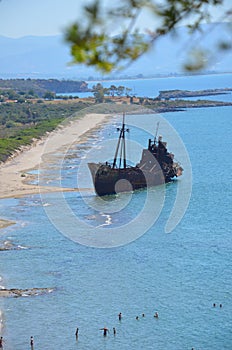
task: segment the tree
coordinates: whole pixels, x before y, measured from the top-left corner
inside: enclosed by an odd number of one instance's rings
[[[117,92],[117,87],[115,85],[111,85],[109,88],[111,96],[114,97],[116,90]]]
[[[53,93],[54,92],[48,91],[44,94],[43,98],[49,100],[54,100],[55,96],[55,94]]]
[[[130,88],[126,88],[126,94],[128,98],[130,96],[130,92],[133,90]]]
[[[117,68],[124,68],[149,50],[149,49],[159,37],[174,31],[177,26],[181,24],[183,20],[188,20],[188,26],[191,31],[197,30],[204,19],[210,21],[210,9],[223,4],[223,0],[162,0],[162,3],[158,0],[121,0],[118,5],[110,4],[107,8],[103,7],[103,0],[93,0],[93,4],[84,6],[85,22],[82,18],[68,28],[66,32],[66,40],[71,46],[71,53],[74,63],[83,63],[88,66],[93,66],[104,73],[108,73]],[[154,18],[154,28],[147,28],[146,36],[140,32],[137,23],[138,19],[145,11],[149,11]],[[200,51],[195,53],[195,57],[191,63],[186,64],[185,68],[188,70],[196,70],[204,67],[204,52]],[[223,49],[230,49],[230,44],[222,40],[219,46]],[[122,27],[120,32],[116,35],[112,35],[112,28]],[[229,12],[224,14],[224,18],[228,19],[232,12],[232,8]]]
[[[124,95],[125,91],[125,87],[120,85],[119,87],[118,85],[117,91],[118,92],[116,92],[118,96],[120,96]]]
[[[94,85],[92,88],[94,92],[93,94],[95,98],[96,103],[103,103],[104,101],[104,94],[105,90],[102,85],[103,84],[97,83],[97,85]]]

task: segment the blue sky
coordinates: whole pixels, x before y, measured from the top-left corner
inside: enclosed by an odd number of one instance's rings
[[[10,37],[16,38],[29,35],[35,35],[39,36],[50,35],[54,35],[63,33],[65,28],[76,19],[81,16],[80,10],[82,5],[87,3],[87,0],[2,0],[0,3],[0,35]],[[219,20],[224,9],[219,7],[213,10],[214,17],[216,21]],[[149,20],[146,16],[145,20],[141,19],[140,25],[145,28],[149,25]],[[224,0],[224,8],[229,9],[232,5],[231,0]],[[104,0],[105,3],[109,2],[111,4],[112,0]]]
[[[88,2],[85,0],[1,0],[0,5],[0,35],[11,37],[20,37],[28,35],[36,35],[40,36],[49,35],[55,35],[61,33],[68,24],[73,22],[80,14],[80,9],[82,4]]]

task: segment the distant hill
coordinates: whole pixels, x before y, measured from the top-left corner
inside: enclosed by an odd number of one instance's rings
[[[86,80],[90,76],[99,78],[101,75],[93,69],[78,65],[72,66],[68,64],[71,60],[68,46],[63,40],[62,36],[47,36],[43,37],[29,36],[16,39],[8,38],[0,36],[0,78],[44,78],[71,79]],[[183,62],[186,62],[186,50],[190,50],[198,45],[207,49],[211,50],[212,54],[211,60],[206,69],[210,71],[223,72],[232,72],[232,51],[225,52],[216,56],[215,51],[219,40],[227,40],[230,44],[232,40],[232,31],[228,29],[227,24],[223,23],[217,24],[207,24],[200,26],[205,33],[202,37],[200,33],[189,36],[187,28],[183,27],[178,28],[175,35],[170,34],[158,39],[154,46],[149,52],[119,74],[134,76],[141,74],[145,76],[161,74],[181,73]]]
[[[87,83],[83,81],[73,80],[67,80],[61,79],[63,80],[51,79],[33,79],[29,78],[25,79],[22,78],[18,79],[0,79],[0,89],[13,89],[16,93],[25,92],[33,92],[33,94],[37,95],[42,98],[46,92],[61,93],[84,92],[89,91]]]
[[[28,36],[16,39],[8,38],[0,36],[0,78],[59,78],[75,78],[79,80],[81,76],[86,76],[86,71],[85,67],[76,66],[70,66],[71,58],[69,51],[68,45],[63,42],[63,37],[59,36],[46,36],[42,37],[34,36]],[[89,70],[90,74],[94,73],[94,70]]]

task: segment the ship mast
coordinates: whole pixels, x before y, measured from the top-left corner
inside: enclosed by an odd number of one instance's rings
[[[119,137],[118,141],[114,158],[113,167],[114,168],[116,168],[116,164],[119,150],[120,147],[119,169],[120,167],[121,169],[121,164],[123,160],[123,167],[125,170],[126,166],[126,152],[125,135],[125,131],[130,131],[127,129],[125,129],[125,113],[123,113],[123,118],[122,127],[117,130],[120,131]]]
[[[156,131],[154,139],[154,143],[156,143],[157,136],[159,127],[159,120],[157,123]]]

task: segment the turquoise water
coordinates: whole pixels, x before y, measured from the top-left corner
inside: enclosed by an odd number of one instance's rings
[[[5,349],[26,349],[29,345],[30,335],[34,336],[36,349],[108,349],[136,349],[181,350],[190,348],[205,350],[232,349],[232,305],[231,301],[232,293],[231,250],[232,246],[231,223],[231,178],[230,151],[232,147],[231,132],[231,107],[189,110],[183,112],[167,113],[163,115],[180,136],[188,152],[192,168],[192,189],[190,202],[184,217],[171,233],[165,233],[165,226],[177,195],[179,181],[186,182],[186,170],[181,179],[165,187],[154,190],[151,194],[156,206],[161,194],[161,212],[152,226],[137,239],[126,245],[104,249],[95,248],[79,244],[68,238],[54,227],[53,223],[60,217],[65,227],[72,226],[60,203],[61,199],[58,193],[44,196],[30,196],[20,199],[0,200],[0,216],[18,221],[16,225],[2,231],[1,240],[9,240],[24,249],[1,252],[1,284],[9,288],[54,287],[55,291],[45,295],[0,300],[4,316],[4,326]],[[99,226],[109,231],[118,227],[126,238],[131,236],[130,222],[137,218],[140,230],[146,223],[144,217],[140,216],[146,202],[146,191],[138,191],[132,197],[129,193],[118,199],[120,204],[125,203],[121,210],[108,213],[113,200],[100,203],[102,211],[98,210],[99,203],[94,194],[88,191],[83,195],[76,193],[66,193],[64,197],[75,216],[93,226],[97,235]],[[50,184],[61,181],[62,185],[79,184],[76,173],[85,156],[86,150],[92,149],[91,142],[86,142],[80,149],[74,145],[69,154],[75,156],[64,160],[60,178],[56,180],[57,172],[53,165],[41,180]],[[146,128],[145,124],[141,128],[132,128],[129,141],[133,141],[132,130],[142,145],[146,142],[147,135],[143,133]],[[103,130],[94,132],[94,141],[107,139],[112,128],[107,124]],[[163,135],[179,160],[178,144],[173,143],[172,134]],[[194,77],[193,89],[202,88],[202,80]],[[99,329],[105,326],[109,328],[110,334],[105,338]],[[79,340],[76,344],[75,328],[79,326]],[[228,86],[232,86],[231,76],[225,75]],[[157,310],[159,314],[158,320],[152,317]],[[118,321],[118,312],[123,314],[122,321]],[[90,180],[87,176],[84,182],[87,188]],[[214,86],[209,76],[209,88]],[[118,331],[113,337],[113,326]],[[75,232],[80,232],[77,224]],[[166,89],[173,88],[167,84]]]

